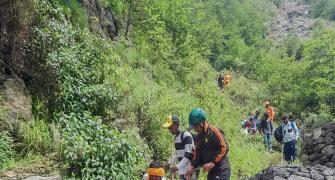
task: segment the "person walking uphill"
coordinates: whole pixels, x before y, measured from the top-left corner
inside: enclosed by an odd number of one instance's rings
[[[177,159],[178,163],[177,165],[170,168],[170,169],[172,173],[176,173],[178,170],[179,178],[181,180],[186,180],[185,175],[187,168],[191,165],[191,161],[193,157],[192,149],[193,150],[194,149],[194,145],[193,138],[190,132],[186,131],[181,131],[179,127],[179,118],[175,115],[171,116],[168,116],[165,124],[163,124],[163,127],[168,129],[171,134],[175,136],[174,141],[175,145],[176,153],[173,157],[170,157],[170,159],[166,167],[170,167]],[[189,180],[195,180],[197,179],[198,171],[195,171],[192,175],[191,179]]]
[[[223,132],[217,128],[209,124],[207,120],[206,113],[200,108],[195,108],[190,112],[189,119],[190,129],[194,129],[197,133],[197,135],[195,139],[196,149],[195,157],[192,161],[191,165],[188,169],[186,175],[189,176],[191,175],[195,168],[202,166],[203,170],[208,173],[207,180],[230,180],[231,171],[229,162],[228,157],[229,147],[227,142],[224,137]]]
[[[275,113],[274,110],[269,101],[266,101],[265,104],[266,111],[268,115],[268,121],[270,122],[271,132],[272,134],[273,132],[273,122],[275,117]]]
[[[228,73],[225,73],[223,81],[224,81],[224,88],[230,87],[229,86],[232,80],[232,76]]]
[[[283,123],[282,128],[283,135],[284,149],[284,157],[286,161],[290,164],[291,163],[295,160],[296,156],[296,147],[295,147],[297,140],[299,137],[299,131],[295,123],[293,122],[289,122],[288,118],[285,114],[282,118]]]

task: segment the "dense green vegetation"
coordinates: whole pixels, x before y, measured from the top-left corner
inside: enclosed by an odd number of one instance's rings
[[[171,135],[160,127],[168,114],[178,114],[182,120],[182,126],[186,128],[188,121],[188,113],[194,107],[203,107],[209,115],[209,122],[224,129],[231,147],[230,156],[233,174],[232,179],[249,176],[270,165],[278,163],[279,154],[266,154],[260,137],[251,139],[239,133],[239,122],[245,115],[247,111],[263,108],[261,102],[265,98],[270,98],[275,106],[279,116],[284,113],[292,112],[310,122],[331,120],[335,113],[334,102],[334,78],[335,35],[333,30],[325,30],[321,27],[316,28],[314,37],[306,42],[290,37],[276,48],[270,40],[266,39],[266,22],[271,20],[276,8],[283,1],[255,0],[234,1],[226,0],[219,1],[213,0],[204,1],[196,0],[148,0],[138,1],[118,0],[98,0],[99,5],[108,9],[114,13],[119,30],[117,40],[102,39],[92,28],[82,4],[74,0],[59,0],[50,2],[46,0],[35,0],[34,5],[35,14],[34,25],[30,30],[31,38],[27,47],[32,61],[36,63],[37,80],[42,83],[36,90],[34,105],[34,120],[22,124],[18,134],[25,147],[23,153],[34,152],[43,154],[55,150],[60,156],[60,160],[67,175],[79,178],[86,178],[137,179],[145,169],[151,158],[165,160],[170,154]],[[215,79],[219,72],[229,72],[233,74],[233,82],[230,88],[221,93],[216,86]],[[0,140],[0,155],[5,160],[13,157],[11,139],[4,134]],[[55,135],[56,129],[63,135],[58,140]],[[56,128],[47,125],[56,123]]]
[[[319,1],[305,0],[305,2],[310,3],[312,8],[312,15],[315,17],[319,17],[326,18],[330,20],[335,20],[335,1],[333,0],[321,0]]]

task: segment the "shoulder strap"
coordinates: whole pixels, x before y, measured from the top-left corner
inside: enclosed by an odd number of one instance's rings
[[[181,137],[181,141],[183,145],[184,135],[185,131],[182,131],[180,137]]]

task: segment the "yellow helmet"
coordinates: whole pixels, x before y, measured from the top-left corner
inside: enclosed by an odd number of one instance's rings
[[[163,125],[164,128],[168,128],[174,123],[179,123],[179,118],[175,115],[169,115],[168,117],[167,115],[166,121]]]

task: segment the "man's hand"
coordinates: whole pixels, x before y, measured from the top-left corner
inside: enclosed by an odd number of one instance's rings
[[[191,164],[187,169],[186,173],[185,174],[186,179],[191,177],[194,170],[194,168]]]
[[[208,163],[203,166],[203,171],[206,172],[208,172],[216,165],[212,162]]]
[[[178,169],[175,165],[174,167],[171,167],[171,171],[174,175],[178,170]]]

